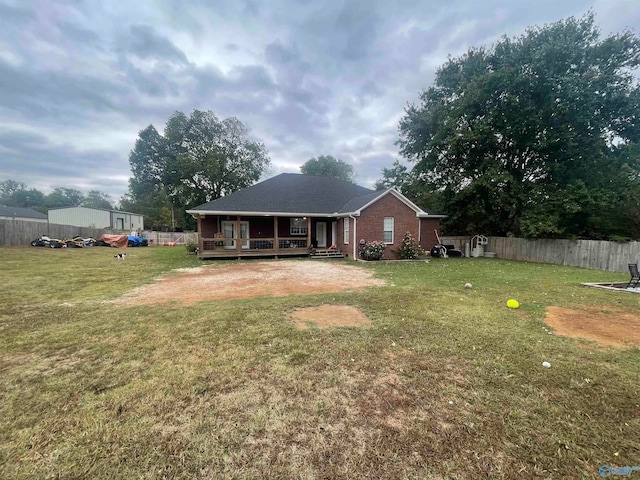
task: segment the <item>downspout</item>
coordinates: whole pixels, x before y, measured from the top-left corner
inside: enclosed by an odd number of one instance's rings
[[[353,233],[353,257],[354,261],[357,261],[357,247],[356,243],[357,235],[357,220],[355,216],[349,214],[349,218],[351,218],[354,220]]]

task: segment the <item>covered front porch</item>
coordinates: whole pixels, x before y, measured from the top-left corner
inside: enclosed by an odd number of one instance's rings
[[[308,256],[317,251],[326,250],[336,243],[337,226],[335,218],[306,216],[302,217],[276,216],[209,215],[198,214],[198,228],[200,235],[198,256],[202,259],[221,258],[233,258],[267,256]]]

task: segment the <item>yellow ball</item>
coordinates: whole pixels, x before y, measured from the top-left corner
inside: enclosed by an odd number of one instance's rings
[[[513,299],[509,299],[507,302],[507,306],[510,308],[516,309],[519,308],[519,303],[517,300]]]

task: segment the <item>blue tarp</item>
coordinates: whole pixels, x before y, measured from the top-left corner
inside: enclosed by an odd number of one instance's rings
[[[132,246],[136,246],[136,247],[141,245],[143,238],[135,236],[129,235],[128,237],[128,241],[131,242],[133,242]]]

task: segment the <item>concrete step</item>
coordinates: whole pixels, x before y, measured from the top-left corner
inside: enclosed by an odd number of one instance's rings
[[[332,249],[316,249],[310,253],[311,258],[317,258],[315,259],[324,258],[345,258],[342,252],[338,250]]]

